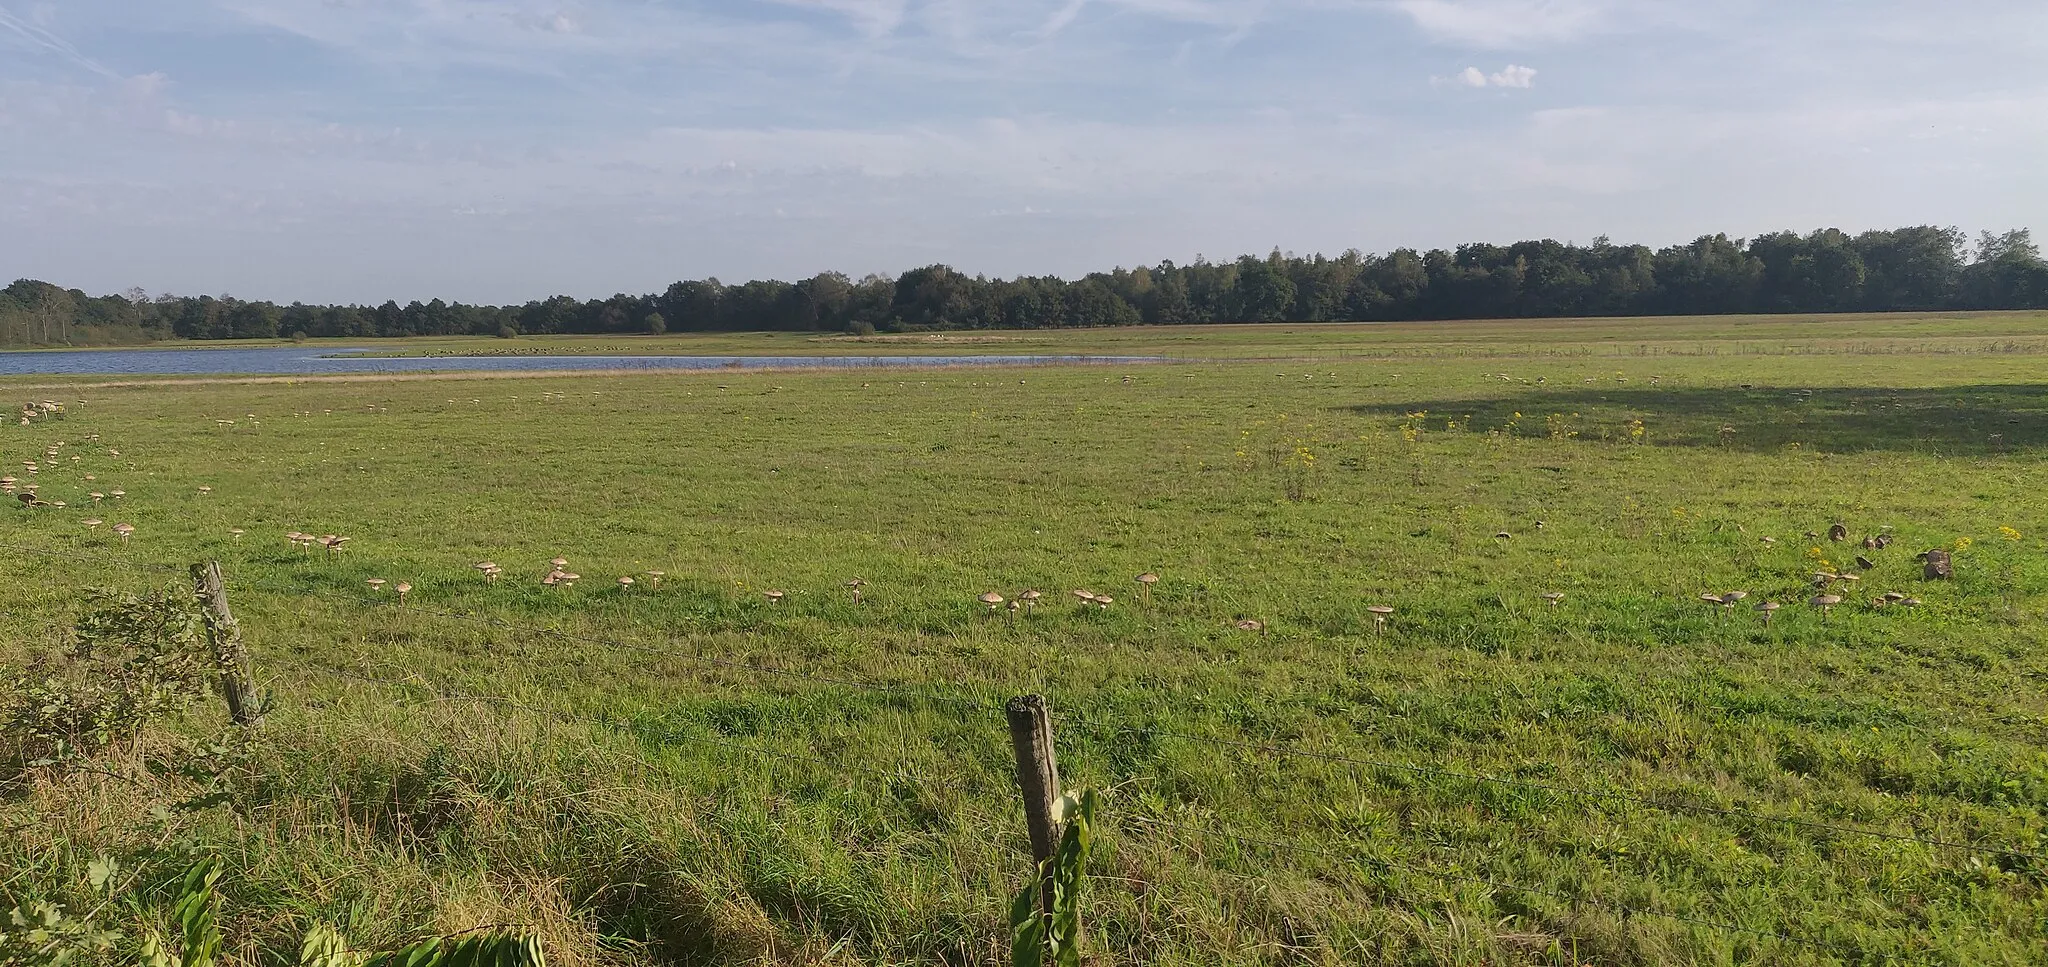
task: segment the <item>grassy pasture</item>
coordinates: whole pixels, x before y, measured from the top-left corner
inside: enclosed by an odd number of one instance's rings
[[[1004,905],[1026,862],[998,702],[1026,690],[1052,695],[1067,783],[1110,790],[1088,917],[1102,963],[2017,964],[2041,961],[2048,823],[2041,616],[2047,603],[2048,318],[1953,315],[1536,322],[987,334],[989,351],[1171,355],[1165,365],[866,372],[719,373],[100,386],[96,380],[18,381],[15,395],[86,399],[61,421],[0,428],[5,473],[63,441],[36,481],[68,508],[4,509],[0,658],[58,649],[86,585],[140,589],[181,580],[169,567],[220,558],[258,667],[281,700],[224,804],[161,811],[196,790],[164,765],[221,724],[210,707],[90,772],[17,784],[0,795],[0,894],[61,894],[98,851],[164,877],[187,842],[227,856],[230,940],[246,959],[288,947],[311,916],[375,940],[496,923],[534,924],[560,963],[986,963],[1002,958]],[[750,336],[649,339],[683,353],[931,351],[929,341]],[[1829,615],[1807,606],[1812,573],[1840,568],[1863,577]],[[1045,591],[1035,614],[991,618],[975,594]],[[288,529],[354,537],[333,557],[286,546]],[[1917,551],[1955,550],[1956,581],[1922,582]],[[556,554],[585,577],[570,589],[538,584]],[[416,585],[406,608],[364,585],[371,576]],[[79,523],[93,515],[137,526],[130,545]],[[1727,614],[1696,596],[1740,589],[1751,599]],[[545,344],[601,352],[642,342],[581,338]],[[1074,587],[1116,595],[1109,610],[1079,607]],[[1867,599],[1895,589],[1922,606],[1873,609]],[[469,565],[488,558],[508,572],[489,586]],[[1747,603],[1784,602],[1768,629]],[[1852,541],[1805,538],[1841,520]],[[1853,543],[1883,531],[1899,539],[1880,552]],[[1365,607],[1397,608],[1383,635]],[[95,511],[86,491],[128,491]]]

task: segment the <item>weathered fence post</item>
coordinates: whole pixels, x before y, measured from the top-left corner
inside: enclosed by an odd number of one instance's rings
[[[1057,846],[1060,832],[1055,817],[1056,804],[1061,796],[1060,782],[1055,758],[1049,709],[1044,696],[1034,694],[1013,698],[1005,706],[1015,756],[1017,781],[1022,795],[1034,862],[1034,876],[1041,879],[1041,914],[1047,918],[1049,931],[1053,905],[1052,880],[1043,874]]]
[[[258,690],[255,684],[248,654],[243,644],[238,626],[229,608],[219,562],[212,561],[191,565],[195,593],[200,602],[208,641],[221,675],[222,686],[232,719],[238,726],[251,727],[260,724],[263,711]]]

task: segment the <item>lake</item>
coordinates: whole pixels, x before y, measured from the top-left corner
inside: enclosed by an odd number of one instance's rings
[[[391,372],[470,371],[683,370],[806,368],[902,368],[956,366],[1141,363],[1161,361],[1152,357],[1048,355],[813,356],[564,355],[376,357],[353,352],[297,347],[204,349],[126,349],[0,352],[0,376],[43,375],[302,375]]]

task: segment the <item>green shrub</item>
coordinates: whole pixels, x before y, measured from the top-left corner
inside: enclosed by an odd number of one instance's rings
[[[26,770],[64,765],[131,742],[150,722],[174,715],[208,694],[211,663],[201,621],[189,592],[173,589],[139,596],[94,589],[87,592],[92,605],[76,622],[74,646],[67,654],[34,661],[6,675],[8,698],[0,714],[0,775],[17,776]]]

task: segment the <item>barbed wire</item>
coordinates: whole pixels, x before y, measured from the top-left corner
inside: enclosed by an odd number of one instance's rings
[[[384,678],[360,673],[341,667],[276,656],[264,656],[266,663],[397,689],[416,688],[429,692],[438,701],[465,701],[516,708],[568,725],[587,724],[583,720],[512,697],[471,691],[452,691],[414,674],[403,678]],[[834,772],[855,771],[887,780],[907,782],[932,790],[943,789],[962,791],[957,783],[942,783],[904,771],[890,771],[817,756],[775,751],[744,743],[705,736],[678,734],[665,731],[660,736],[662,741],[722,748],[758,757],[773,758],[815,766]],[[632,753],[622,753],[628,758],[651,771],[660,771],[654,764]]]
[[[1619,913],[1625,919],[1632,916],[1645,916],[1749,935],[1817,949],[1825,949],[1821,943],[1780,932],[1650,909],[1641,909],[1599,902],[1548,888],[1523,885],[1475,875],[1455,873],[1370,855],[1359,851],[1343,852],[1287,839],[1253,836],[1223,829],[1170,822],[1149,817],[1130,817],[1130,822],[1158,828],[1214,837],[1306,854],[1351,861],[1358,861],[1449,882],[1454,882],[1551,898],[1576,906],[1597,908]]]
[[[1937,848],[2012,857],[2048,864],[2048,855],[1842,824],[1759,813],[1753,811],[1618,791],[1586,788],[1347,755],[1149,727],[1101,723],[1072,711],[1062,713],[1055,725],[1060,729],[1077,727],[1100,735],[1106,732],[1177,739],[1237,751],[1249,751],[1519,789],[1569,797],[1624,802],[1660,810],[1714,816]],[[961,705],[987,711],[1000,711],[1001,706],[883,684],[815,675],[741,662],[690,655],[614,639],[525,626],[503,620],[407,605],[408,610],[535,634],[551,635],[671,658],[788,677],[820,683],[905,694],[943,704]],[[304,592],[294,589],[281,593],[311,593],[361,606],[364,602],[353,596],[315,589]]]
[[[189,574],[189,566],[183,566],[141,561],[111,556],[97,556],[91,559],[93,564],[104,564],[109,563],[136,570],[183,574]],[[53,548],[12,545],[0,545],[0,549],[47,558],[66,559],[75,551],[66,551]],[[76,551],[88,550],[82,547]]]
[[[1769,824],[1777,824],[1926,846],[2048,862],[2048,856],[2027,851],[2002,849],[1986,845],[1929,838],[1868,828],[1757,813],[1740,809],[1685,802],[1618,791],[1588,789],[1536,781],[1505,778],[1478,773],[1330,753],[1153,728],[1094,722],[1081,715],[1063,715],[1057,724],[1063,729],[1078,725],[1082,731],[1174,738],[1211,746],[1394,771],[1439,778],[1453,779],[1567,796],[1626,802],[1666,811],[1705,814]]]
[[[725,669],[881,693],[974,711],[1002,712],[1002,704],[953,696],[881,682],[849,677],[822,675],[762,664],[674,651],[627,640],[517,623],[491,617],[407,604],[405,611],[542,637],[551,637]],[[238,588],[270,593],[307,594],[362,607],[365,603],[356,596],[319,589],[269,587],[252,584],[238,584]]]
[[[1059,729],[1075,728],[1101,736],[1120,734],[1176,739],[1239,752],[1254,752],[1510,788],[1576,798],[1623,802],[1659,810],[1712,816],[1950,850],[1981,853],[2048,863],[2048,854],[1880,830],[1867,827],[1775,815],[1618,790],[1594,789],[1328,752],[1151,727],[1098,722],[1078,713],[1064,712],[1056,724]],[[529,625],[491,617],[407,604],[405,611],[517,632],[575,641],[730,670],[881,693],[981,712],[1001,712],[1000,704],[854,678],[822,675],[744,661],[685,653],[621,639]],[[362,607],[365,603],[357,596],[317,588],[268,586],[239,582],[234,588],[274,594],[311,595]],[[140,569],[185,573],[186,568],[114,558],[111,562]],[[27,553],[60,557],[60,552],[50,549],[0,545]]]

